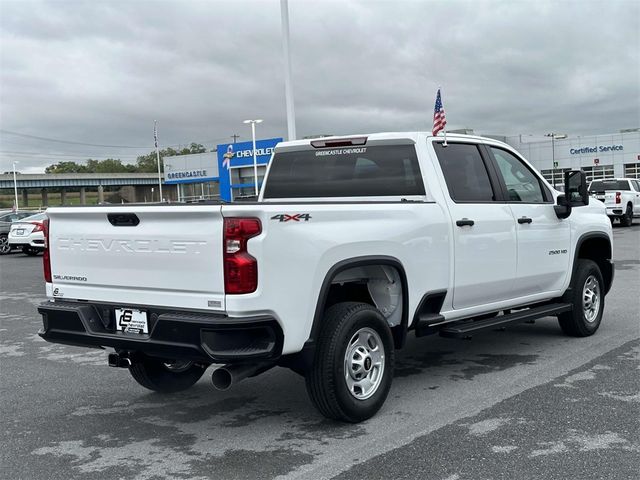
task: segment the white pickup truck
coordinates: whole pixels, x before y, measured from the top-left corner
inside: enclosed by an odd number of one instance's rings
[[[564,334],[587,337],[598,329],[613,277],[611,225],[601,202],[589,202],[585,175],[579,171],[565,173],[565,194],[554,190],[520,154],[504,143],[476,136],[450,135],[446,146],[442,138],[420,133],[385,133],[280,143],[275,149],[257,202],[174,205],[126,205],[49,208],[44,266],[48,301],[39,306],[44,325],[39,334],[47,341],[91,347],[112,347],[109,365],[127,368],[138,384],[158,392],[174,392],[193,386],[211,364],[221,365],[212,372],[212,382],[221,389],[279,364],[305,376],[309,397],[322,414],[330,418],[356,423],[374,415],[384,403],[392,383],[395,349],[403,348],[408,332],[464,338],[481,331],[547,316],[557,316]]]
[[[606,212],[612,223],[618,218],[622,226],[628,227],[632,225],[634,216],[640,216],[640,180],[628,178],[611,178],[613,179],[595,180],[590,184],[589,189],[590,195],[604,203],[606,208]]]

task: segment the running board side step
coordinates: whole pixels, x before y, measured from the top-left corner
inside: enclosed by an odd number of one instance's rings
[[[572,310],[572,304],[568,303],[554,303],[522,310],[488,319],[475,321],[471,320],[444,326],[439,331],[440,335],[447,338],[466,338],[484,330],[488,330],[506,326],[506,325],[519,323],[544,317],[555,315]]]

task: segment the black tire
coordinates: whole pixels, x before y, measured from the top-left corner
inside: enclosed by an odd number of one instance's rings
[[[39,254],[40,250],[37,249],[29,246],[26,246],[22,247],[22,252],[27,255],[30,256],[36,256]]]
[[[182,391],[191,387],[201,378],[207,367],[206,365],[195,364],[187,361],[181,368],[177,368],[177,362],[168,361],[154,358],[143,355],[139,355],[129,369],[132,376],[141,386],[153,391],[163,393],[172,393]],[[173,364],[173,368],[169,366]]]
[[[361,422],[375,415],[386,399],[392,383],[394,360],[393,338],[389,326],[380,312],[374,307],[368,304],[353,302],[343,302],[332,306],[325,312],[322,328],[317,343],[313,365],[306,375],[306,386],[310,399],[323,416],[331,419],[354,423]],[[359,375],[371,379],[375,386],[370,389],[370,395],[360,387],[354,385],[352,394],[346,382],[355,382],[354,377]],[[350,360],[354,374],[348,378],[345,373],[345,363]],[[359,342],[364,342],[371,351],[365,349],[364,357],[357,352]],[[362,369],[359,374],[354,366],[361,360]],[[376,363],[376,357],[380,363]]]
[[[578,259],[578,264],[571,282],[571,288],[563,297],[562,301],[573,304],[573,310],[558,315],[559,324],[564,333],[570,336],[583,337],[593,335],[597,330],[601,322],[605,303],[605,290],[602,275],[598,266],[595,262],[587,259]],[[590,300],[586,299],[587,282],[592,285],[591,291],[594,295]],[[598,300],[597,306],[592,305],[596,296]],[[588,309],[589,304],[592,308]]]
[[[620,217],[620,221],[622,226],[626,227],[630,227],[632,225],[633,221],[633,209],[631,205],[627,205],[627,207],[624,215]]]
[[[5,255],[11,252],[11,247],[8,241],[8,235],[6,234],[0,234],[0,255]]]

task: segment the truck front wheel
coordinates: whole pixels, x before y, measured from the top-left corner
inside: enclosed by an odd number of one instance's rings
[[[355,423],[371,418],[381,407],[386,399],[392,383],[394,356],[392,332],[382,314],[374,307],[365,303],[343,302],[332,306],[325,312],[323,324],[316,348],[314,363],[306,377],[306,385],[309,396],[316,407],[326,418]]]
[[[129,369],[132,376],[140,385],[150,390],[163,393],[172,393],[182,391],[187,389],[194,385],[201,377],[205,371],[207,366],[198,364],[188,361],[174,361],[158,359],[144,355],[139,355]]]
[[[564,296],[562,300],[573,305],[573,309],[558,316],[560,326],[564,333],[571,336],[582,337],[590,336],[596,332],[601,322],[604,309],[604,283],[599,267],[594,261],[586,259],[579,259],[571,284],[571,289]]]

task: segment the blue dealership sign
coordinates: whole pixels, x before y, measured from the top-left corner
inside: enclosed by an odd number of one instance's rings
[[[232,168],[248,166],[253,165],[253,141],[219,144],[217,146],[220,186],[220,195],[223,200],[231,201],[231,188],[245,187],[250,185],[232,185],[230,172]],[[268,164],[273,153],[275,146],[282,141],[282,138],[256,140],[256,158],[257,164],[262,165]]]

